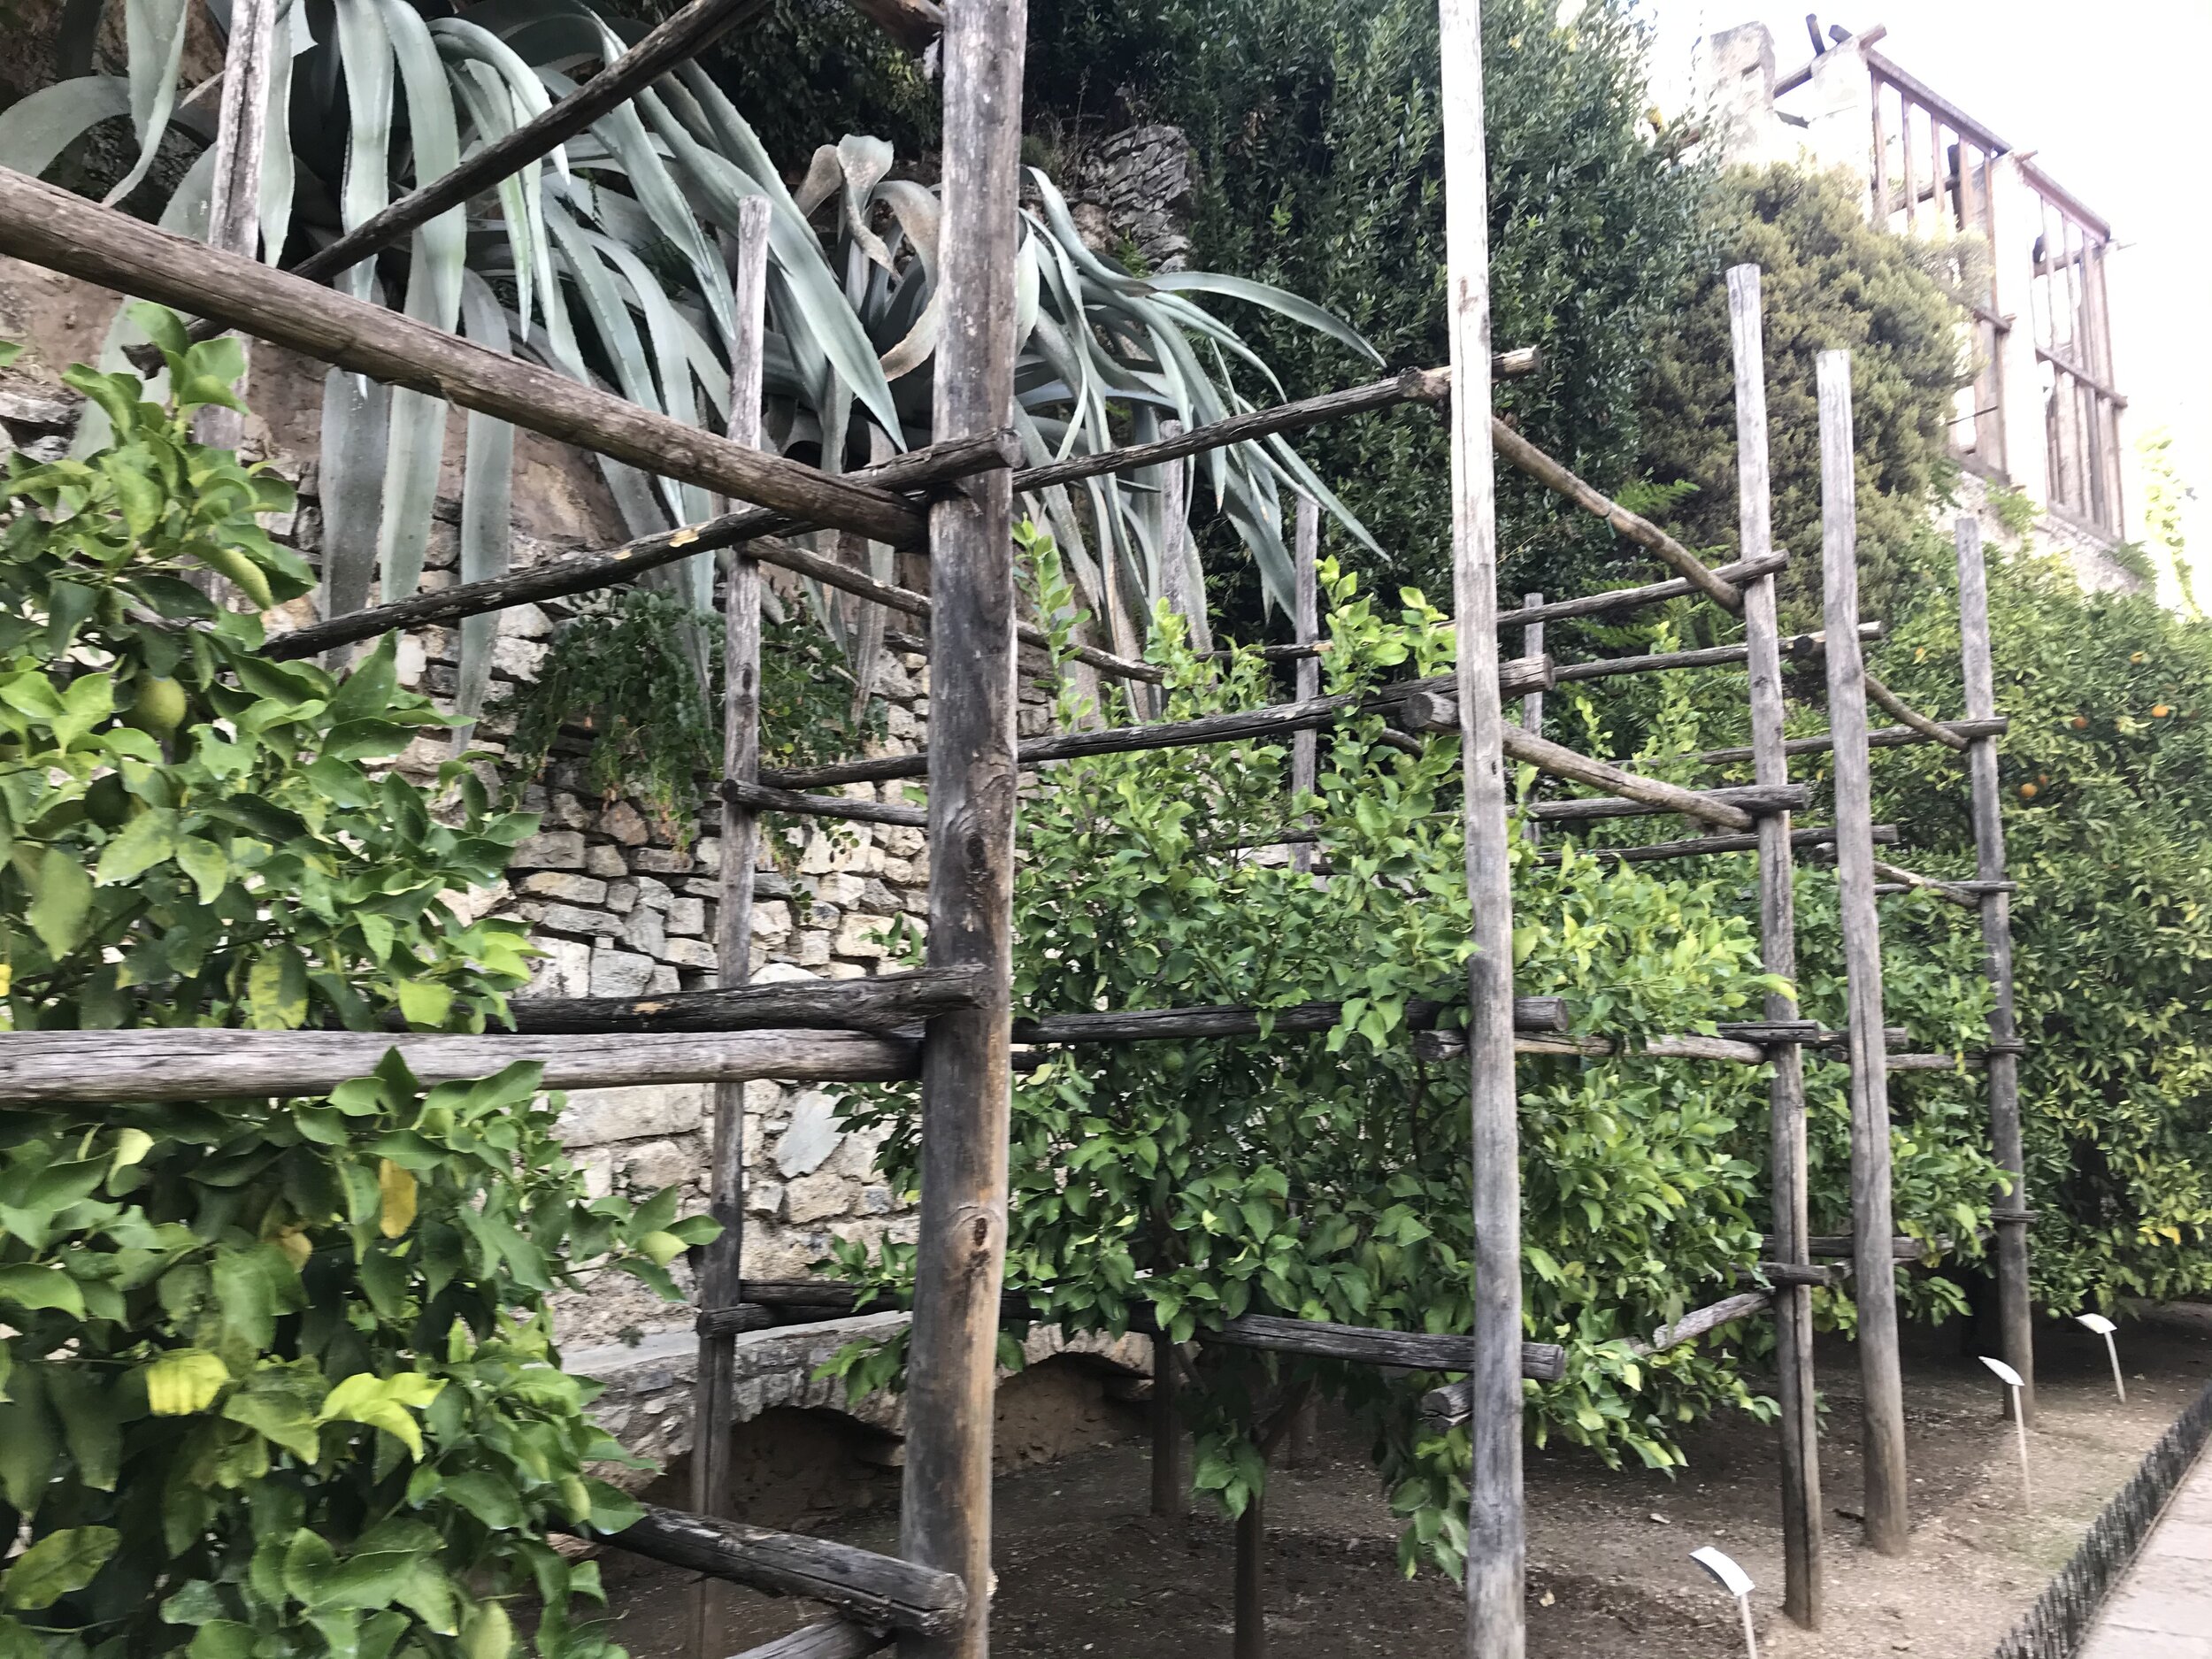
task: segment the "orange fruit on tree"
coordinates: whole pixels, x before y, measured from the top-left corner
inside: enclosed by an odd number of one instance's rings
[[[2038,786],[2032,781],[2020,785],[2019,793],[2023,799],[2032,799],[2038,794]]]
[[[2165,718],[2171,712],[2169,705],[2160,703],[2154,705],[2151,712],[2154,718]]]

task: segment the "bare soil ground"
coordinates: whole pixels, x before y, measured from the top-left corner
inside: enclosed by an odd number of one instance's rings
[[[1854,1352],[1845,1344],[1823,1345],[1828,1609],[1820,1632],[1799,1631],[1779,1613],[1781,1563],[1774,1433],[1741,1417],[1704,1425],[1687,1443],[1691,1466],[1673,1479],[1644,1471],[1609,1471],[1578,1452],[1529,1453],[1531,1659],[1732,1659],[1742,1650],[1734,1609],[1686,1558],[1695,1546],[1717,1542],[1752,1572],[1763,1653],[1770,1659],[1872,1659],[1901,1653],[1949,1659],[1983,1655],[2066,1558],[2089,1520],[2212,1372],[2212,1308],[2172,1309],[2122,1327],[2129,1400],[2116,1402],[2101,1343],[2070,1324],[2041,1327],[2040,1414],[2030,1440],[2036,1491],[2025,1508],[2013,1439],[1993,1381],[1952,1331],[1908,1333],[1907,1403],[1916,1526],[1910,1555],[1885,1560],[1858,1543],[1859,1423]],[[1230,1647],[1231,1525],[1210,1515],[1169,1522],[1149,1517],[1147,1453],[1132,1434],[998,1480],[996,1651],[1031,1659],[1225,1659]],[[1325,1426],[1315,1466],[1279,1472],[1270,1488],[1269,1626],[1276,1653],[1298,1659],[1413,1659],[1457,1650],[1463,1626],[1455,1587],[1432,1576],[1406,1582],[1395,1569],[1395,1527],[1359,1445]],[[687,1659],[690,1595],[685,1576],[609,1555],[605,1566],[619,1639],[641,1659]],[[719,1652],[733,1654],[820,1616],[805,1605],[730,1591]],[[809,1518],[810,1528],[874,1548],[890,1548],[896,1523],[883,1507],[860,1515]]]

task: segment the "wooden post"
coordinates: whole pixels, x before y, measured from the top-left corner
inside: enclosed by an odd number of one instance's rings
[[[1817,1628],[1822,1607],[1822,1513],[1809,1286],[1778,1284],[1774,1292],[1780,1424],[1786,1614],[1801,1626]],[[1734,356],[1741,552],[1747,558],[1764,557],[1772,543],[1760,267],[1746,264],[1726,273]],[[1776,1259],[1787,1264],[1810,1265],[1805,1248],[1809,1233],[1807,1128],[1801,1048],[1792,1042],[1770,1050],[1771,1173]],[[1755,781],[1773,787],[1789,782],[1775,577],[1770,572],[1744,588],[1748,683]],[[1791,819],[1787,811],[1762,815],[1757,825],[1763,966],[1793,984],[1796,972]],[[1794,991],[1768,993],[1764,1012],[1770,1021],[1793,1021],[1800,1017]]]
[[[1267,1659],[1268,1649],[1263,1592],[1265,1546],[1264,1494],[1255,1491],[1236,1519],[1233,1573],[1233,1659]]]
[[[1187,1514],[1188,1483],[1184,1467],[1182,1428],[1179,1416],[1180,1357],[1176,1345],[1164,1330],[1152,1337],[1153,1386],[1150,1402],[1151,1454],[1151,1512],[1156,1516],[1178,1518]]]
[[[2034,1417],[2034,1348],[2029,1279],[2027,1200],[2018,1090],[2016,1015],[2009,920],[2009,892],[2000,886],[1983,888],[1978,897],[1987,971],[1994,995],[1989,1024],[1988,1080],[1993,1156],[2013,1185],[1995,1213],[2001,1356],[2025,1381],[2015,1394],[2028,1424]],[[1978,519],[1961,516],[1955,525],[1964,690],[1968,719],[1993,719],[1995,709],[1986,575]],[[2005,881],[2005,852],[1995,736],[1971,739],[1969,757],[1978,881],[2001,884]]]
[[[759,672],[761,641],[761,576],[758,562],[736,551],[728,556],[725,577],[724,776],[746,783],[757,778],[759,767]],[[740,1300],[744,1217],[744,1082],[716,1084],[708,1211],[724,1230],[703,1252],[698,1294],[703,1310],[733,1306]],[[729,435],[741,443],[759,445],[770,207],[765,198],[753,197],[741,205],[733,282],[735,311]],[[734,1384],[734,1333],[701,1336],[695,1386],[691,1507],[695,1513],[724,1517],[730,1505],[729,1433]],[[724,791],[721,803],[717,947],[718,987],[735,988],[749,979],[753,883],[757,842],[757,813]],[[696,1607],[695,1647],[702,1659],[719,1651],[713,1644],[718,1593],[703,1582]]]
[[[1294,544],[1294,622],[1295,643],[1310,645],[1318,639],[1317,562],[1319,524],[1319,503],[1302,494],[1296,499]],[[1317,774],[1317,733],[1308,729],[1294,735],[1291,782],[1294,795],[1315,791]],[[1320,695],[1320,664],[1317,657],[1298,657],[1294,666],[1295,699],[1302,701]],[[1293,849],[1293,867],[1302,872],[1311,870],[1316,852],[1311,843],[1301,843]]]
[[[271,75],[290,72],[290,58],[277,58],[273,44],[278,0],[237,0],[232,9],[221,89],[215,158],[210,187],[206,239],[210,246],[253,258],[259,253],[259,205]],[[195,418],[196,440],[215,448],[236,449],[242,437],[242,417],[239,411],[209,406]]]
[[[1490,315],[1480,0],[1440,0],[1440,76],[1446,175],[1448,307],[1453,386],[1451,450],[1457,698],[1462,729],[1466,865],[1473,935],[1467,1038],[1471,1087],[1474,1294],[1471,1391],[1470,1508],[1465,1578],[1468,1659],[1523,1659],[1525,1541],[1522,1471],[1520,1189],[1513,1033],[1512,930],[1502,703],[1498,686],[1495,507],[1490,391]]]
[[[902,1637],[904,1659],[985,1659],[988,1647],[993,1432],[996,1352],[1006,1239],[1010,1096],[1010,1037],[1015,810],[1017,665],[1010,476],[998,471],[949,493],[930,506],[933,660],[929,742],[931,879],[927,952],[929,965],[981,969],[985,986],[978,1010],[932,1018],[926,1029],[918,1266],[909,1359],[902,1550],[910,1558],[961,1576],[970,1597],[961,1628],[950,1637]],[[1010,421],[1014,391],[1018,150],[1026,26],[1025,0],[954,0],[943,39],[941,301],[945,323],[934,379],[934,430],[938,436],[992,430]]]
[[[1524,694],[1521,703],[1521,726],[1530,735],[1542,735],[1545,694],[1541,686]],[[1525,657],[1541,657],[1544,650],[1545,622],[1540,618],[1524,624],[1522,633],[1522,652]],[[1541,841],[1541,824],[1532,817],[1525,822],[1523,831],[1525,839],[1532,845]],[[1541,592],[1529,592],[1523,595],[1523,610],[1533,609],[1543,605]]]
[[[1905,1438],[1895,1295],[1890,1136],[1880,948],[1872,854],[1870,757],[1863,665],[1858,633],[1855,460],[1851,405],[1851,355],[1847,349],[1821,352],[1817,371],[1823,497],[1824,611],[1827,635],[1826,665],[1833,763],[1839,899],[1848,984],[1848,1049],[1851,1067],[1852,1187],[1858,1334],[1864,1411],[1864,1532],[1870,1547],[1885,1555],[1904,1554],[1909,1540]]]

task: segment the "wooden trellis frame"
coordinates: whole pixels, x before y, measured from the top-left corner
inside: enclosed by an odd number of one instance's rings
[[[754,0],[697,0],[549,114],[397,204],[295,276],[180,239],[0,169],[0,250],[168,303],[315,357],[440,396],[748,503],[709,524],[317,625],[272,642],[274,657],[625,582],[656,564],[727,549],[730,660],[719,991],[668,998],[518,1004],[516,1033],[480,1037],[157,1031],[0,1033],[0,1094],[19,1100],[315,1091],[362,1071],[393,1045],[426,1077],[480,1075],[523,1055],[547,1059],[549,1083],[717,1080],[710,1206],[729,1229],[703,1264],[694,1516],[658,1510],[612,1542],[726,1580],[820,1599],[840,1617],[756,1651],[755,1659],[864,1654],[895,1640],[905,1655],[979,1659],[987,1643],[991,1398],[999,1322],[1027,1306],[1002,1297],[1012,1044],[1251,1034],[1259,1010],[1179,1010],[1015,1020],[1010,1001],[1014,800],[1020,767],[1082,755],[1294,733],[1306,787],[1317,730],[1373,703],[1316,696],[1314,617],[1300,607],[1298,702],[1271,710],[1015,743],[1016,649],[1042,638],[1016,620],[1008,547],[1013,494],[1068,478],[1134,470],[1244,439],[1401,403],[1451,403],[1457,669],[1449,682],[1389,687],[1402,725],[1461,735],[1475,954],[1461,1031],[1419,1039],[1471,1066],[1477,1316],[1471,1336],[1437,1338],[1251,1315],[1202,1340],[1467,1374],[1430,1400],[1440,1419],[1471,1422],[1468,1653],[1515,1659],[1524,1649],[1521,1379],[1561,1375],[1562,1350],[1521,1340],[1515,1053],[1610,1053],[1602,1040],[1564,1038],[1562,1010],[1513,997],[1504,765],[1509,758],[1611,795],[1548,817],[1666,810],[1747,833],[1619,850],[1620,859],[1757,850],[1765,964],[1793,973],[1793,848],[1832,844],[1843,873],[1855,1105],[1853,1239],[1808,1236],[1801,1046],[1837,1042],[1776,994],[1761,1024],[1644,1044],[1644,1052],[1772,1065],[1775,1229],[1756,1286],[1652,1333],[1655,1352],[1772,1306],[1780,1325],[1788,1611],[1805,1624],[1819,1617],[1820,1503],[1807,1296],[1837,1274],[1812,1258],[1851,1250],[1859,1285],[1870,1414],[1869,1533],[1878,1548],[1902,1548],[1905,1498],[1886,1183],[1886,1071],[1952,1057],[1886,1055],[1874,895],[1928,885],[1979,908],[1995,1002],[1988,1054],[1994,1149],[2016,1191],[1995,1217],[2004,1350],[2032,1377],[2009,939],[1985,584],[1977,530],[1962,520],[1958,538],[1966,719],[1937,723],[1908,708],[1863,669],[1856,607],[1847,356],[1822,360],[1829,735],[1785,741],[1767,485],[1757,271],[1729,273],[1738,387],[1741,558],[1717,570],[1577,477],[1489,415],[1489,379],[1532,366],[1532,353],[1491,354],[1478,0],[1441,0],[1451,364],[1097,456],[1020,472],[1011,434],[1015,217],[1025,0],[954,0],[946,15],[942,350],[933,448],[837,479],[757,449],[761,234],[741,234],[737,288],[746,309],[727,438],[676,426],[612,397],[319,288],[311,282],[526,163],[757,8]],[[784,1290],[740,1279],[743,1078],[882,1079],[920,1075],[926,1128],[901,1560],[720,1520],[731,1334],[836,1304],[838,1286]],[[926,760],[806,778],[757,777],[758,565],[783,564],[930,622],[938,664]],[[751,820],[761,809],[926,825],[933,845],[928,970],[861,983],[748,987]],[[1573,753],[1538,734],[1541,692],[1560,679],[1698,666],[1746,663],[1754,743],[1701,758],[1755,763],[1750,790],[1685,790]],[[1498,612],[1492,467],[1500,456],[1673,568],[1671,580]],[[1968,753],[1978,857],[1973,881],[1937,881],[1877,862],[1866,778],[1870,749],[1931,741]],[[1744,645],[1560,670],[1541,653],[1543,622],[1632,608],[1696,592],[1745,619]],[[838,525],[931,551],[929,596],[810,566],[780,532]],[[1833,828],[1793,830],[1789,755],[1833,751],[1839,804]],[[1180,1504],[1171,1348],[1156,1346],[1156,1504]],[[932,781],[928,810],[795,792],[791,785],[924,775]],[[1240,1602],[1255,1593],[1261,1527],[1240,1527]],[[1092,667],[1141,682],[1159,671],[1085,648]],[[1334,1019],[1319,1006],[1266,1012],[1285,1031]],[[1528,658],[1500,662],[1499,628],[1521,628]],[[1301,590],[1310,593],[1313,534],[1302,513]],[[1869,699],[1904,723],[1870,734]],[[1528,698],[1525,724],[1504,722],[1506,696]]]

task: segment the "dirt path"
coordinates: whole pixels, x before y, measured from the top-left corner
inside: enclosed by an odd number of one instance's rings
[[[2123,1328],[2129,1402],[2115,1402],[2101,1344],[2072,1325],[2043,1327],[2041,1416],[2032,1442],[2037,1489],[2034,1512],[2022,1514],[2016,1459],[1992,1382],[1950,1333],[1918,1333],[1909,1349],[1907,1396],[1916,1525],[1911,1555],[1888,1561],[1859,1547],[1855,1519],[1860,1485],[1855,1356],[1845,1345],[1823,1346],[1829,1612],[1820,1632],[1797,1631],[1779,1613],[1780,1560],[1773,1432],[1743,1418],[1709,1424],[1688,1443],[1691,1468],[1672,1479],[1644,1471],[1609,1472],[1576,1453],[1529,1455],[1531,1659],[1732,1659],[1742,1652],[1732,1610],[1686,1557],[1698,1544],[1718,1543],[1754,1575],[1763,1653],[1770,1659],[1873,1659],[1903,1652],[1940,1659],[1978,1659],[2069,1555],[2084,1525],[2212,1373],[2212,1309],[2190,1309]],[[997,1483],[1000,1590],[994,1629],[997,1651],[1027,1659],[1222,1659],[1229,1652],[1230,1525],[1210,1517],[1169,1524],[1146,1516],[1147,1463],[1142,1448],[1125,1441]],[[1426,1659],[1457,1648],[1463,1625],[1455,1587],[1430,1577],[1406,1582],[1395,1570],[1396,1525],[1349,1434],[1325,1433],[1317,1466],[1281,1474],[1271,1490],[1270,1631],[1284,1659]],[[622,1640],[639,1659],[687,1659],[680,1577],[610,1558],[606,1566]],[[725,1652],[736,1652],[819,1616],[803,1606],[735,1592]],[[895,1523],[880,1511],[824,1529],[875,1548],[890,1546]]]

